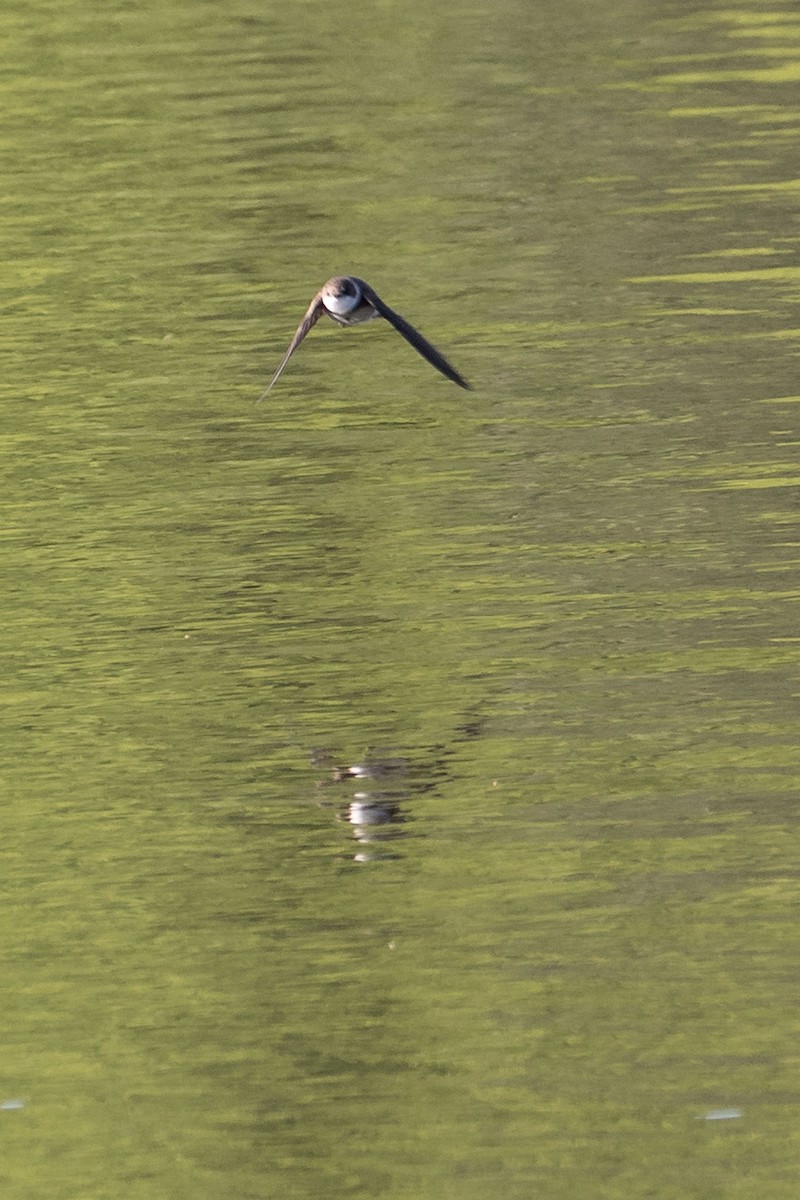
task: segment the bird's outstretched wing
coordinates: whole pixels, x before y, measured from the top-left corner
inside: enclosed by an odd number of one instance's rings
[[[290,358],[319,319],[325,310],[322,299],[322,291],[320,290],[313,299],[303,319],[299,325],[277,370],[269,384],[259,398],[258,403],[264,399],[282,373]]]
[[[464,389],[469,389],[470,385],[445,358],[439,351],[424,338],[422,334],[411,325],[401,316],[384,303],[373,289],[362,280],[356,280],[360,287],[363,295],[374,307],[416,350],[423,357],[446,377]]]

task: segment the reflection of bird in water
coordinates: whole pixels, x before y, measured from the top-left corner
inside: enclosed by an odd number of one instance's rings
[[[394,760],[379,760],[357,764],[347,767],[333,767],[332,774],[334,781],[341,782],[349,778],[372,779],[378,779],[393,775],[398,776],[406,771],[407,763],[403,758]]]
[[[400,804],[396,798],[367,793],[356,793],[351,801],[338,809],[337,815],[340,820],[345,821],[352,826],[355,839],[362,842],[380,840],[385,840],[396,835],[396,831],[382,831],[375,827],[401,824],[405,821]]]
[[[469,384],[431,343],[402,317],[391,309],[366,282],[356,277],[338,276],[328,280],[314,297],[289,346],[275,374],[260,398],[264,399],[283,371],[290,358],[319,319],[324,313],[342,325],[354,325],[382,316],[430,363],[443,375],[463,388],[469,388]]]
[[[340,798],[335,801],[336,818],[350,826],[354,840],[360,843],[386,842],[400,836],[400,828],[407,819],[403,811],[404,802],[408,797],[408,763],[405,758],[371,757],[350,766],[335,765],[335,760],[328,749],[317,748],[312,751],[310,759],[313,766],[327,769],[330,773],[328,778],[317,783],[318,788],[333,788]],[[347,786],[341,790],[334,785],[346,784],[352,780],[362,783],[375,780],[377,784],[377,790],[352,792]]]
[[[401,757],[367,757],[364,761],[348,766],[337,765],[329,747],[315,747],[310,751],[309,760],[313,767],[330,769],[332,780],[336,782],[343,782],[352,778],[370,779],[391,776],[399,777],[405,775],[408,769],[408,759]]]

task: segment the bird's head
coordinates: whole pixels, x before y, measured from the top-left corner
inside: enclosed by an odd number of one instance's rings
[[[337,316],[344,316],[352,312],[360,303],[362,298],[361,289],[356,281],[350,277],[343,276],[330,279],[322,288],[322,301],[328,312]]]

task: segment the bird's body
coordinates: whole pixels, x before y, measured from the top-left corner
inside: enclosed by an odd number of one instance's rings
[[[363,280],[350,276],[337,276],[327,281],[314,297],[289,346],[275,374],[260,399],[266,396],[283,371],[290,358],[323,313],[344,326],[359,324],[378,317],[384,317],[421,355],[447,378],[464,388],[470,386],[436,348],[431,345],[417,330],[384,303],[373,289]]]

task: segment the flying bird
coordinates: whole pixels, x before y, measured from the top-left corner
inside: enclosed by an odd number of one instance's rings
[[[470,386],[441,353],[401,316],[385,304],[370,285],[355,276],[336,276],[327,281],[314,297],[294,335],[276,373],[259,399],[263,400],[282,373],[289,360],[306,336],[324,313],[344,326],[359,324],[377,317],[383,317],[432,365],[447,378],[466,390]]]

